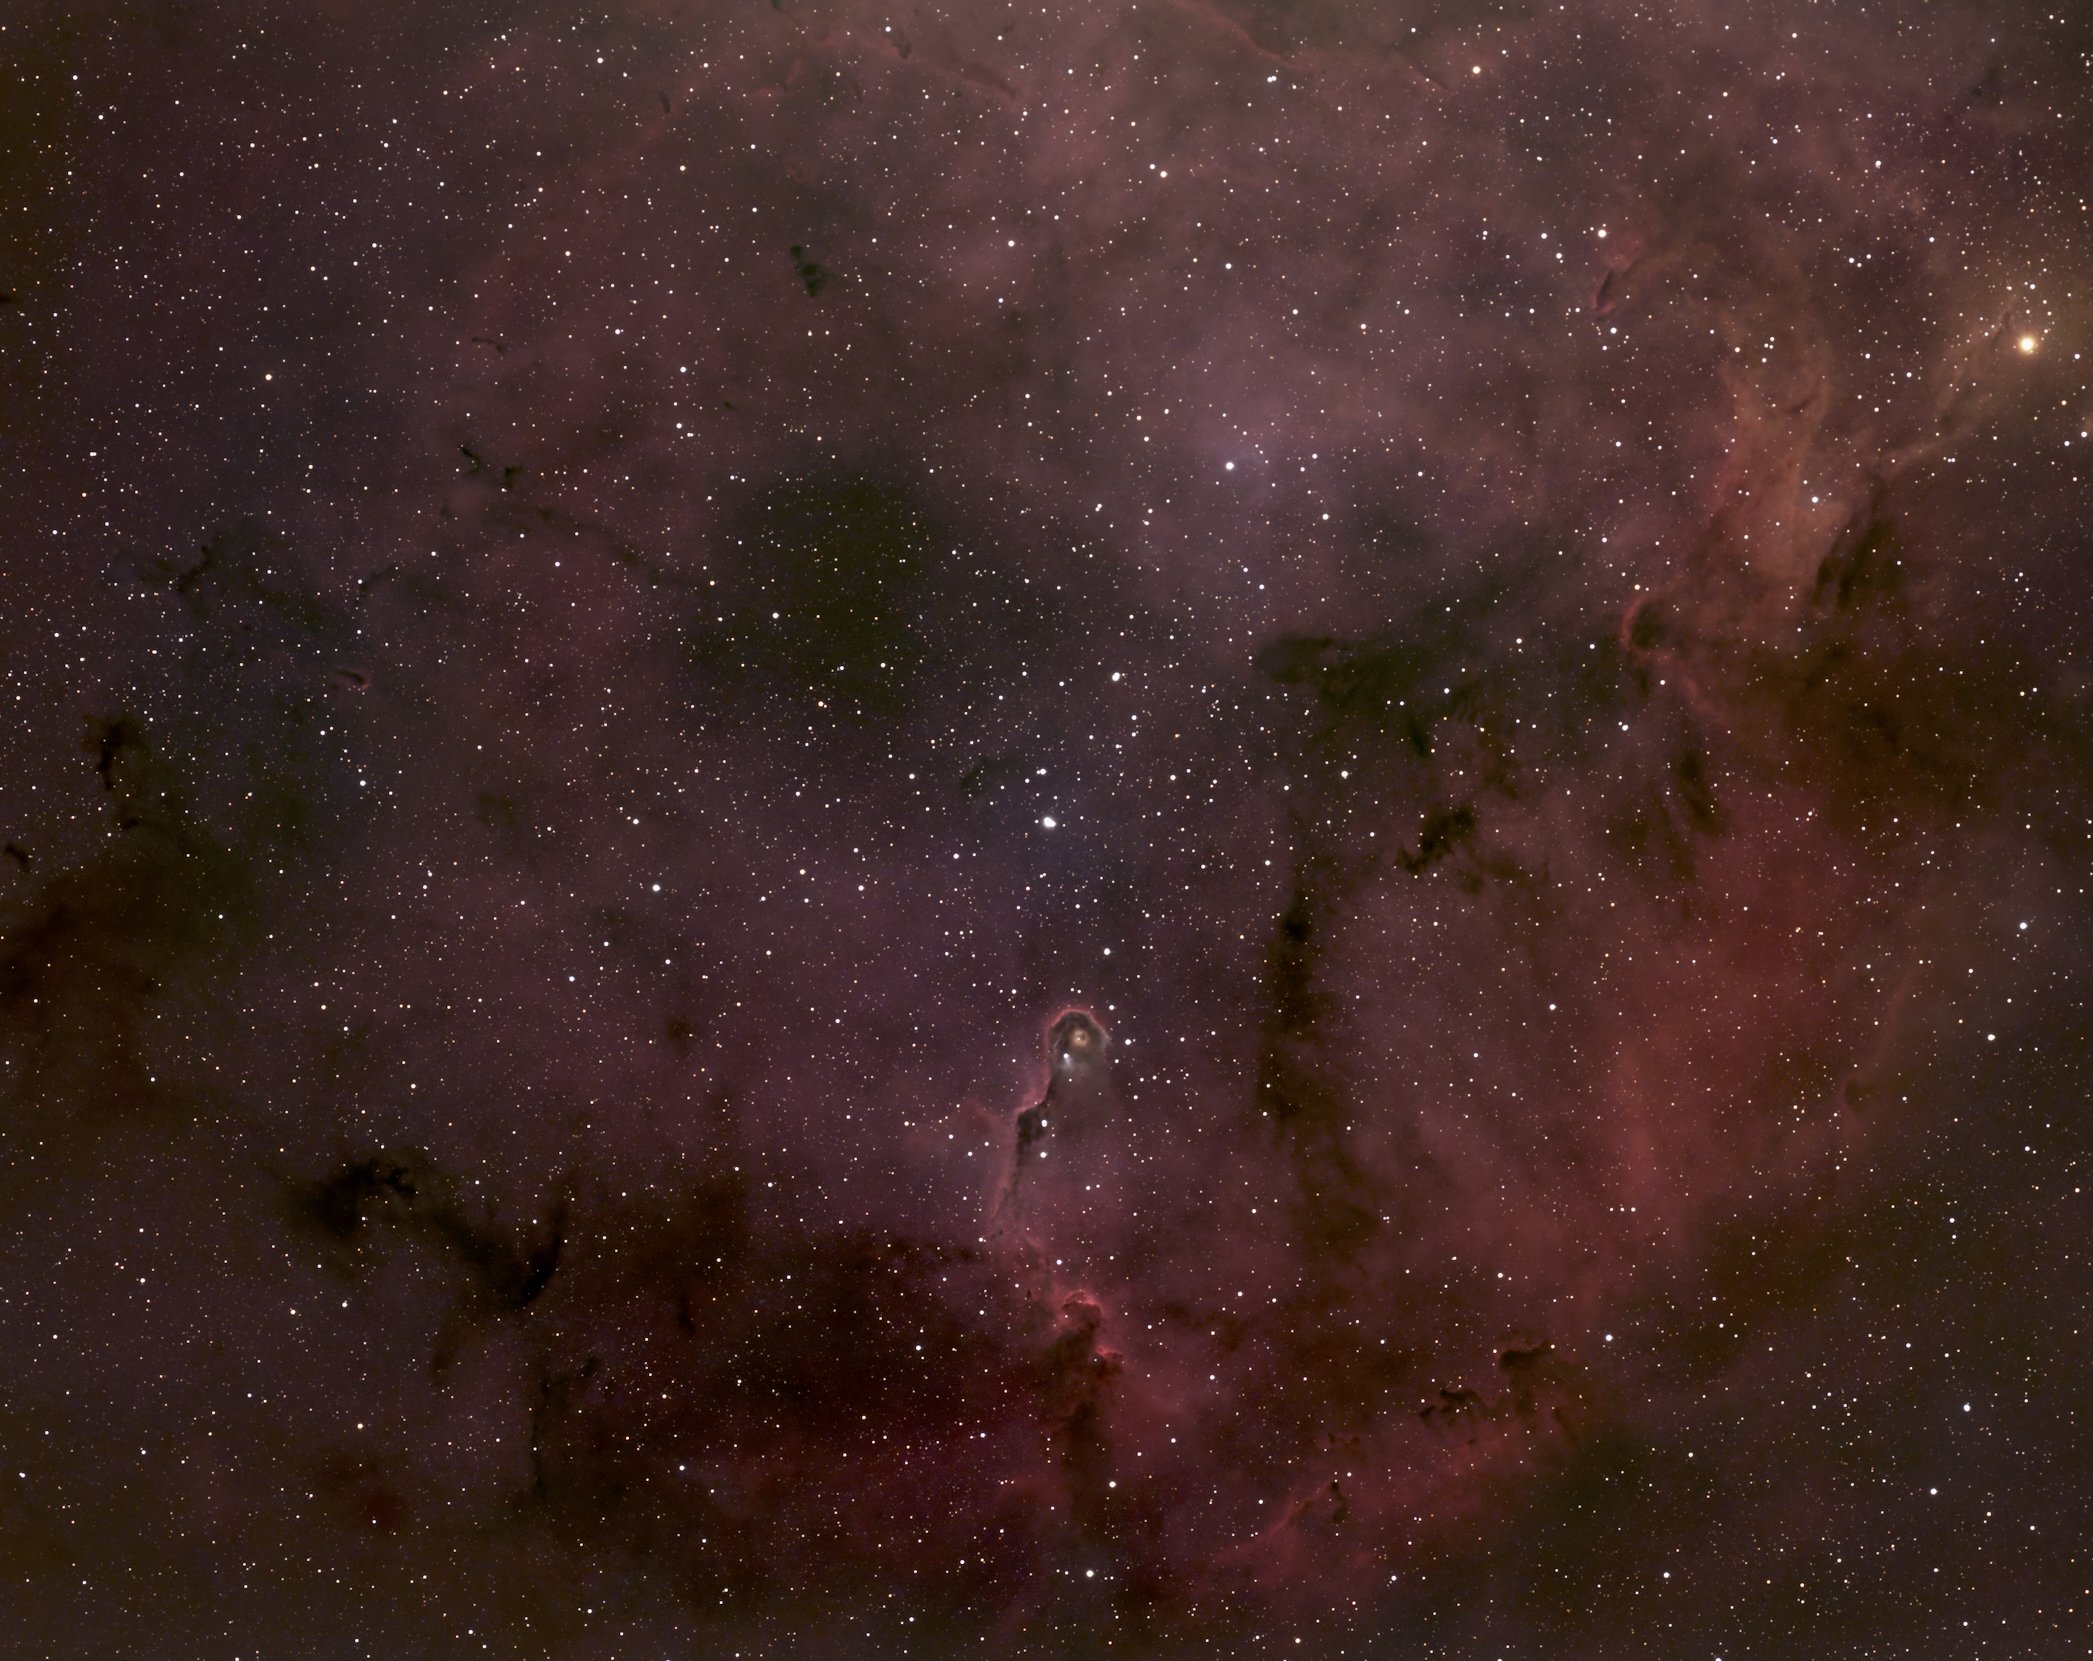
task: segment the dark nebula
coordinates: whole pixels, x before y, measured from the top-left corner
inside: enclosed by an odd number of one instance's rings
[[[0,20],[0,1593],[6,1654],[60,1658],[648,1657],[2066,1658],[2092,1634],[2093,1344],[2086,989],[2093,938],[2093,12],[2066,5],[1838,0],[1143,0],[1025,10],[992,3],[94,5],[52,0]]]

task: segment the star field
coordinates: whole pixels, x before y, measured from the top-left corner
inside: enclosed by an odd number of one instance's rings
[[[185,7],[20,6],[0,41],[0,1591],[14,1654],[56,1657],[1622,1657],[2073,1657],[2093,1627],[2087,1229],[2093,319],[2093,24],[2062,7],[1836,0],[1155,0],[1021,7],[988,0]]]

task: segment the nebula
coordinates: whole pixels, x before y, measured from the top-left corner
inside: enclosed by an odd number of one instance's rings
[[[32,8],[7,21],[0,241],[0,638],[9,716],[0,726],[0,1594],[22,1655],[718,1657],[1765,1657],[2083,1653],[2089,1430],[2085,977],[2093,819],[2088,16],[2015,4],[1259,0],[548,8],[169,6]]]

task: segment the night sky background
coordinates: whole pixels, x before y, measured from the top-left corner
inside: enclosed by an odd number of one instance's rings
[[[2087,1196],[2093,786],[2093,14],[2061,0],[1302,0],[620,0],[455,4],[10,4],[0,17],[0,1650],[25,1657],[1604,1657],[2083,1657],[2093,1628],[2093,1273]]]

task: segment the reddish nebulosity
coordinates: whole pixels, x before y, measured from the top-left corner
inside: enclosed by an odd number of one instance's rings
[[[883,10],[852,0],[342,18],[259,8],[16,26],[20,259],[0,275],[11,472],[0,886],[4,1522],[19,1647],[54,1654],[1405,1654],[1915,1654],[1952,1631],[2031,1657],[2059,1652],[2084,1589],[2068,1527],[2087,1461],[2081,1340],[2086,828],[2084,244],[2083,22],[2023,6],[1941,5],[1918,31],[1861,6],[1201,4]]]

